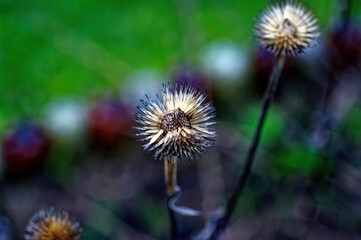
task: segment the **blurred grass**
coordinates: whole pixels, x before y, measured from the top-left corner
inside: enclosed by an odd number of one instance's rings
[[[286,119],[287,121],[286,114],[279,108],[275,106],[271,108],[264,126],[262,137],[260,141],[261,146],[265,146],[268,147],[277,145],[281,142],[283,133],[286,125]],[[253,135],[256,129],[257,124],[259,116],[259,109],[261,109],[260,104],[249,104],[249,106],[243,110],[241,118],[239,121],[240,125],[239,128],[242,133],[246,136],[249,141],[248,145],[252,140]]]
[[[164,0],[142,1],[121,1],[109,0],[105,1],[85,0],[74,1],[66,0],[60,2],[42,1],[20,1],[0,0],[0,132],[10,123],[23,116],[39,117],[44,106],[53,99],[71,95],[92,96],[100,92],[116,88],[133,68],[144,67],[152,67],[164,71],[183,60],[185,56],[192,58],[203,45],[214,40],[230,40],[240,42],[250,42],[253,38],[253,24],[259,13],[269,1],[264,0],[254,1],[221,1],[213,0],[196,2],[193,9],[186,6],[189,1],[168,1]],[[306,0],[306,4],[315,12],[323,26],[327,26],[334,4],[327,0],[312,1]],[[185,47],[187,34],[195,34],[195,40],[191,42],[191,47]],[[184,13],[179,14],[184,7]],[[192,31],[186,30],[193,27]]]
[[[324,159],[324,157],[314,150],[301,144],[295,144],[297,145],[288,146],[288,149],[282,150],[273,158],[272,169],[271,171],[274,178],[278,180],[283,179],[288,179],[300,176],[308,178],[313,176],[322,177],[327,176],[330,172],[331,167],[329,162]]]
[[[346,135],[348,139],[350,139],[354,142],[358,144],[360,144],[361,142],[361,137],[359,133],[361,132],[361,124],[360,126],[361,118],[361,105],[359,104],[349,113],[343,128],[344,128],[345,135]]]

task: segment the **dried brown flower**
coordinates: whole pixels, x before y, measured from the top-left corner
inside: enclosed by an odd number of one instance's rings
[[[153,101],[150,97],[147,96],[147,101],[141,100],[143,106],[138,106],[138,111],[135,115],[135,119],[141,126],[134,127],[138,131],[136,136],[142,136],[142,140],[147,143],[143,145],[144,151],[155,151],[154,157],[162,160],[168,157],[177,157],[178,159],[191,158],[198,156],[204,151],[211,146],[215,138],[216,133],[213,127],[215,123],[215,109],[211,102],[207,102],[205,94],[188,84],[182,84],[176,85],[173,91],[172,84],[163,85],[161,98],[157,94],[157,101]]]
[[[80,223],[75,220],[70,214],[70,213],[64,210],[60,211],[55,211],[52,207],[51,209],[41,210],[32,216],[26,228],[25,239],[28,240],[77,240],[81,238],[82,228],[80,227]]]
[[[288,1],[280,5],[277,3],[267,8],[261,15],[256,25],[256,35],[259,40],[261,45],[273,53],[283,55],[296,55],[304,51],[305,48],[313,46],[317,43],[315,39],[320,34],[316,31],[320,28],[317,24],[318,20],[313,13],[305,9],[303,5],[294,1]]]

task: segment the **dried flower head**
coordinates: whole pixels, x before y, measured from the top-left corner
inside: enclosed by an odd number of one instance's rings
[[[175,89],[172,89],[172,84],[164,85],[161,97],[157,96],[157,101],[153,101],[150,97],[146,96],[148,101],[141,100],[143,106],[138,106],[138,110],[135,116],[135,120],[142,125],[134,128],[139,132],[135,135],[144,137],[140,140],[146,141],[142,148],[147,152],[155,150],[154,158],[163,160],[170,157],[177,157],[178,160],[186,158],[191,159],[195,156],[199,156],[202,152],[211,146],[215,139],[216,133],[213,127],[215,123],[215,109],[211,102],[207,102],[205,94],[188,84],[176,84]]]
[[[304,51],[305,48],[313,46],[316,44],[315,38],[319,36],[318,30],[319,26],[316,24],[318,20],[313,13],[305,9],[305,7],[295,1],[291,0],[283,3],[282,5],[277,4],[269,6],[261,15],[259,20],[256,25],[256,36],[259,38],[261,46],[266,48],[273,53],[283,55],[296,55]]]
[[[41,210],[32,216],[26,228],[25,239],[28,240],[77,240],[81,238],[82,229],[81,228],[79,222],[76,221],[75,218],[70,215],[70,213],[64,210],[60,211],[55,211],[53,208],[45,210]]]

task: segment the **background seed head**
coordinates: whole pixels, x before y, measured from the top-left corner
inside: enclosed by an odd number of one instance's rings
[[[56,240],[60,239],[65,240],[77,240],[81,238],[82,232],[82,228],[80,227],[80,223],[76,221],[74,217],[68,212],[64,210],[60,211],[56,211],[53,208],[41,210],[32,216],[26,228],[25,239],[28,240]]]
[[[271,52],[277,55],[296,55],[303,52],[305,48],[313,46],[317,43],[315,39],[320,34],[316,31],[320,28],[317,24],[318,19],[314,17],[314,14],[306,9],[303,5],[294,1],[288,1],[280,5],[278,3],[267,8],[261,15],[256,25],[256,36],[259,40],[261,46],[266,48]]]

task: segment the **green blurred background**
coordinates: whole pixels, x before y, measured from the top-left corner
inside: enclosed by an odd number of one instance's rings
[[[261,10],[267,5],[269,1],[206,1],[83,1],[63,1],[59,2],[43,1],[10,1],[0,1],[1,20],[0,25],[0,65],[1,69],[0,74],[0,132],[10,122],[14,121],[20,116],[38,116],[49,101],[62,97],[76,95],[90,97],[102,91],[114,90],[122,86],[123,79],[135,68],[152,67],[167,73],[169,68],[188,59],[196,59],[202,47],[208,42],[229,40],[241,43],[252,48],[255,48],[253,33],[254,23]],[[316,1],[304,1],[320,19],[321,26],[327,29],[334,10],[341,4],[337,1],[320,0]],[[361,5],[356,0],[355,5]],[[357,6],[354,11],[360,10]]]

